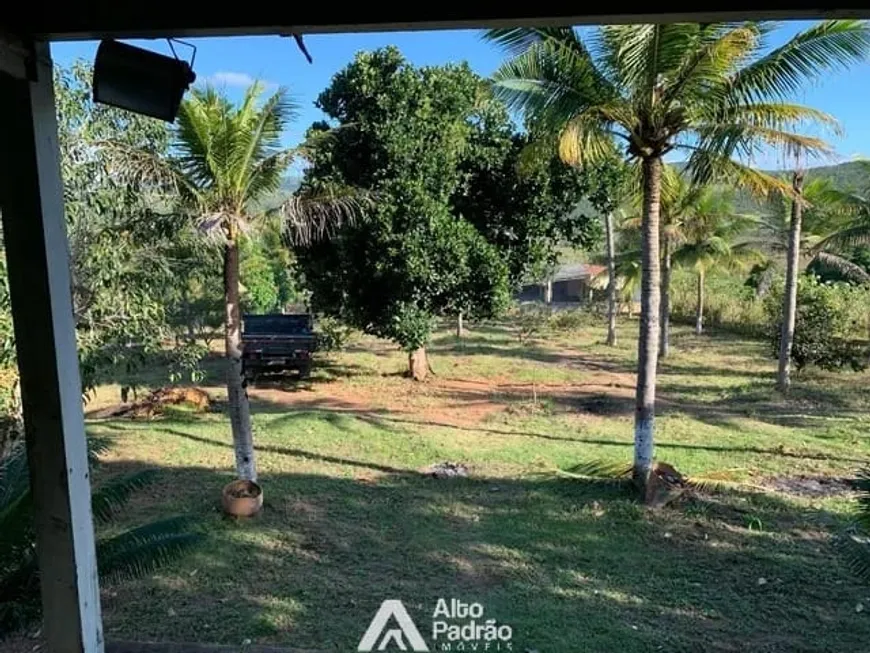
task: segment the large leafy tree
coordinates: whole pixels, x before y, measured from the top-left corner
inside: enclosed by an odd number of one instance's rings
[[[354,61],[336,75],[316,103],[335,123],[330,138],[316,138],[331,126],[317,123],[310,134],[319,141],[303,184],[303,192],[326,191],[334,185],[354,185],[368,190],[377,197],[365,220],[341,230],[335,238],[298,251],[299,262],[312,293],[312,306],[372,334],[393,340],[409,353],[409,371],[414,378],[424,378],[428,370],[425,349],[436,316],[461,314],[485,318],[501,312],[509,298],[509,263],[503,260],[499,250],[452,204],[455,194],[470,184],[490,196],[473,177],[487,159],[500,166],[499,151],[513,148],[507,134],[488,131],[494,143],[475,142],[473,135],[494,117],[486,112],[486,99],[481,81],[465,64],[417,69],[406,62],[396,48],[358,54]],[[516,275],[522,273],[522,260],[507,258]],[[485,228],[495,223],[469,209]],[[492,240],[507,236],[493,228]],[[470,165],[466,157],[477,156],[478,164]]]
[[[111,143],[107,149],[121,169],[140,178],[159,180],[177,193],[175,209],[223,251],[224,322],[228,400],[233,437],[237,472],[241,478],[255,480],[256,472],[249,402],[242,373],[240,272],[241,244],[253,234],[269,214],[278,214],[290,240],[301,242],[312,240],[354,216],[356,204],[343,194],[292,199],[270,211],[264,208],[264,199],[274,196],[299,150],[282,147],[282,134],[295,113],[295,106],[283,87],[265,98],[262,83],[255,83],[245,91],[241,102],[236,105],[220,91],[210,86],[194,89],[181,105],[168,156],[156,156],[153,151]]]
[[[459,168],[461,182],[453,193],[450,201],[453,212],[471,222],[490,243],[496,246],[508,265],[512,287],[541,278],[558,263],[559,245],[567,244],[582,249],[595,248],[602,230],[596,219],[579,208],[579,202],[600,188],[599,178],[586,171],[563,165],[554,150],[538,147],[532,136],[534,125],[522,134],[517,134],[502,102],[480,101],[474,111],[474,120]]]
[[[780,181],[744,166],[734,157],[749,156],[763,148],[780,148],[792,154],[826,150],[823,140],[795,133],[803,122],[833,123],[833,119],[822,112],[793,103],[792,96],[806,83],[829,71],[863,59],[870,45],[870,32],[861,21],[824,21],[798,34],[781,46],[770,50],[767,39],[774,27],[766,22],[604,26],[585,38],[572,28],[509,28],[489,31],[488,38],[502,46],[510,56],[494,75],[496,91],[512,108],[529,114],[559,137],[561,158],[572,164],[586,165],[611,155],[614,147],[640,165],[642,185],[642,284],[636,405],[634,477],[645,488],[652,467],[660,301],[660,215],[663,156],[679,149],[688,155],[686,172],[694,182],[704,182],[719,173],[762,193],[785,185]]]

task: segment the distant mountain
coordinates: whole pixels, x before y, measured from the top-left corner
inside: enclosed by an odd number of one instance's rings
[[[261,207],[268,210],[276,208],[285,202],[300,187],[302,179],[298,176],[291,176],[284,178],[278,190],[263,198],[259,203]]]
[[[818,178],[829,179],[835,187],[846,190],[866,190],[870,184],[870,161],[850,161],[835,165],[810,168],[807,172],[807,179],[814,179]]]
[[[809,168],[806,174],[806,181],[819,178],[828,179],[837,188],[845,190],[865,191],[870,189],[870,161],[856,160],[828,166],[821,166]],[[761,210],[763,202],[743,189],[738,189],[735,194],[734,201],[735,208],[741,213],[755,213]],[[764,174],[790,179],[792,173],[787,170],[764,170]],[[685,162],[671,164],[681,171],[685,168]]]

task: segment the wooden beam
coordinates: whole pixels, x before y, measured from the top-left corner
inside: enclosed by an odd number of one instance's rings
[[[50,40],[76,40],[106,38],[150,38],[280,34],[474,28],[555,24],[575,24],[677,22],[701,22],[756,19],[858,18],[870,16],[870,6],[849,0],[821,3],[816,0],[711,0],[702,4],[680,0],[662,0],[653,5],[625,0],[608,3],[571,3],[541,0],[533,4],[511,3],[375,3],[342,5],[340,11],[328,4],[273,3],[250,12],[214,12],[211,6],[162,2],[116,2],[112,0],[82,0],[74,3],[55,3],[48,12],[40,5],[21,5],[0,19],[0,29]]]
[[[47,44],[41,42],[25,49],[33,55],[27,63],[31,81],[0,72],[0,202],[18,360],[42,595],[45,636],[50,653],[102,653],[103,645],[86,442],[70,285],[69,258],[64,214],[51,62]]]

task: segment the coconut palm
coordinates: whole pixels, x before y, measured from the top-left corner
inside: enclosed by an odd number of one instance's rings
[[[756,22],[652,25],[616,25],[599,27],[586,38],[570,27],[497,29],[487,32],[487,38],[503,47],[511,57],[494,73],[494,91],[513,108],[530,116],[545,130],[558,135],[560,156],[568,163],[584,166],[612,154],[615,141],[625,156],[639,162],[642,173],[643,203],[642,292],[636,401],[634,478],[644,488],[652,467],[660,301],[660,212],[663,156],[679,149],[688,155],[686,172],[695,183],[707,181],[718,173],[758,192],[785,187],[783,182],[739,163],[734,156],[745,158],[762,149],[777,148],[793,154],[826,152],[827,146],[821,139],[794,133],[802,122],[832,124],[836,121],[825,113],[790,102],[791,97],[803,84],[827,72],[864,59],[870,47],[870,32],[861,21],[824,21],[802,32],[772,51],[767,42],[774,25]]]
[[[853,282],[870,283],[870,275],[865,268],[849,260],[848,256],[854,256],[856,249],[870,247],[870,198],[864,193],[830,189],[814,202],[811,194],[806,194],[807,199],[811,202],[809,210],[811,216],[821,211],[829,216],[824,225],[823,235],[814,239],[815,243],[809,242],[809,252],[812,257],[811,262],[836,270],[845,278]]]
[[[695,273],[697,291],[695,332],[699,335],[703,332],[705,283],[706,274],[713,268],[739,268],[760,255],[748,243],[737,241],[756,222],[753,217],[735,213],[730,193],[708,186],[699,188],[690,210],[685,213],[677,237],[679,244],[673,254],[674,263],[678,266],[692,269]]]
[[[673,266],[673,251],[682,241],[682,229],[691,217],[705,186],[695,185],[674,166],[664,165],[662,169],[662,188],[660,208],[661,275],[660,332],[658,355],[660,359],[668,356],[670,348],[670,316],[671,310],[670,289]],[[640,232],[642,218],[639,213],[642,206],[642,195],[637,195],[633,215],[623,224]],[[638,260],[640,257],[640,248],[638,248]]]
[[[786,286],[783,299],[783,321],[778,365],[777,388],[785,393],[789,390],[791,379],[791,350],[794,337],[794,326],[797,307],[797,277],[802,270],[811,265],[818,270],[834,270],[847,279],[861,283],[870,281],[870,275],[860,266],[852,262],[843,254],[856,243],[850,236],[861,232],[865,202],[861,196],[835,188],[829,180],[819,178],[804,182],[803,172],[797,171],[792,174],[793,193],[790,197],[776,192],[770,197],[759,220],[757,231],[750,240],[758,250],[765,252],[775,262],[785,259],[786,275]]]
[[[243,378],[242,366],[239,273],[240,242],[268,215],[279,215],[289,239],[297,243],[303,243],[327,234],[343,222],[354,218],[358,204],[346,195],[314,198],[293,197],[276,209],[268,210],[263,205],[280,187],[290,165],[305,149],[289,149],[282,146],[282,135],[297,109],[284,88],[263,99],[264,85],[256,82],[245,91],[241,104],[236,106],[221,92],[210,86],[194,89],[181,105],[174,134],[173,155],[167,159],[158,158],[147,152],[108,148],[116,156],[121,172],[171,185],[178,194],[182,210],[191,216],[201,231],[223,247],[225,348],[228,365],[227,379],[228,401],[238,476],[243,479],[257,480],[249,402]]]

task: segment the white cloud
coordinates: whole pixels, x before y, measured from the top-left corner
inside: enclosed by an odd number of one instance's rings
[[[213,85],[230,87],[247,88],[256,81],[260,81],[268,88],[276,86],[264,80],[258,80],[245,72],[225,71],[219,71],[205,78],[206,82]]]

